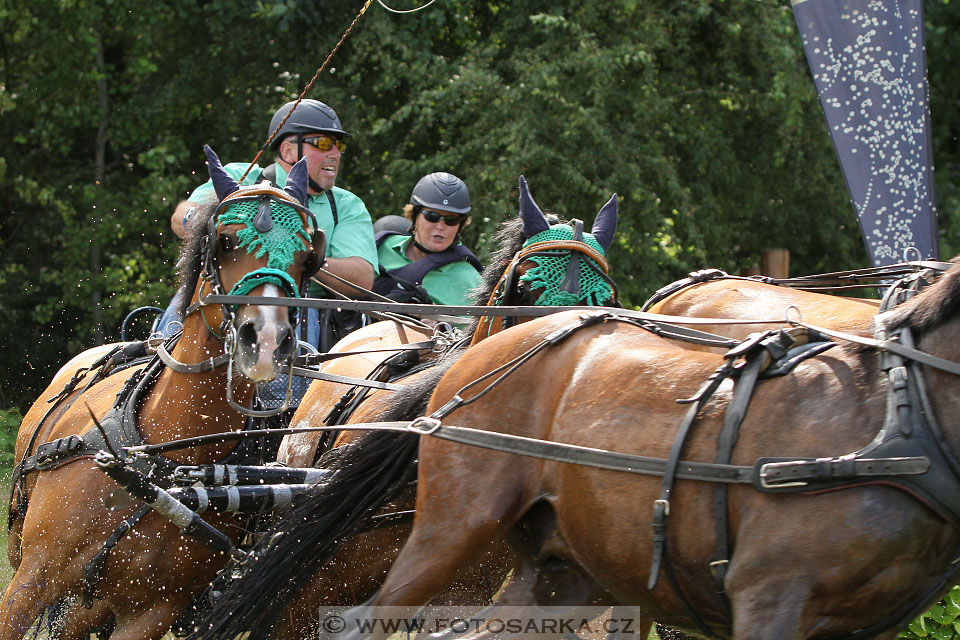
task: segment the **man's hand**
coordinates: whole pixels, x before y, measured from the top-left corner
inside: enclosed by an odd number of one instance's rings
[[[189,201],[182,201],[176,207],[171,217],[171,228],[175,235],[181,239],[184,239],[187,231],[195,221],[193,214],[200,205],[197,203]]]
[[[323,268],[367,290],[373,289],[374,273],[372,265],[362,258],[355,256],[346,258],[328,258]],[[352,298],[363,295],[364,293],[321,272],[315,277],[329,288]]]

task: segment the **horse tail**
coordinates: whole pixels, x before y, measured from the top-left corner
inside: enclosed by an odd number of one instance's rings
[[[278,618],[303,587],[333,555],[344,540],[363,531],[376,511],[395,497],[416,478],[416,462],[419,440],[416,434],[388,431],[371,431],[351,446],[331,464],[332,478],[317,485],[304,501],[280,518],[240,564],[240,578],[233,581],[196,627],[190,639],[232,640],[242,633],[249,633],[248,640],[268,639]],[[415,389],[405,390],[406,400],[398,397],[398,405],[377,419],[384,421],[405,420],[421,415],[432,388],[447,367],[437,367],[419,381]]]

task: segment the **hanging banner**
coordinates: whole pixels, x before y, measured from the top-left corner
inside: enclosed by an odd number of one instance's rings
[[[908,258],[939,258],[929,111],[921,0],[792,0],[794,14],[830,133],[873,266],[880,266],[902,261],[908,248],[919,251]]]

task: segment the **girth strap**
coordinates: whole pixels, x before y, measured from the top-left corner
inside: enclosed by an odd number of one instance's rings
[[[735,385],[733,396],[724,416],[724,422],[718,443],[718,448],[715,460],[718,464],[729,464],[739,435],[739,429],[744,418],[757,381],[762,370],[770,361],[770,354],[765,350],[754,350],[747,355],[747,360],[741,369],[739,378]],[[714,488],[715,552],[711,558],[709,566],[718,593],[724,594],[724,602],[729,606],[725,596],[724,581],[730,558],[729,532],[727,508],[728,491],[726,485],[718,484]]]

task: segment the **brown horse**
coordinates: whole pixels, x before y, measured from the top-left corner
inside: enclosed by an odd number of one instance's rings
[[[288,554],[303,548],[304,568],[296,586],[270,583],[270,561],[254,563],[201,627],[200,636],[230,638],[247,630],[252,638],[270,637],[301,638],[316,632],[319,607],[353,606],[375,594],[410,530],[410,517],[372,530],[372,523],[355,523],[368,504],[380,508],[383,489],[392,486],[389,503],[380,513],[410,512],[415,492],[406,483],[414,480],[416,440],[404,434],[368,446],[367,439],[349,431],[340,436],[335,445],[354,442],[332,465],[347,492],[331,500],[313,530],[321,535],[326,525],[337,528],[339,541],[328,549],[313,549],[307,538],[296,540],[283,536],[267,552]],[[475,293],[476,305],[514,304],[529,305],[552,300],[544,293],[578,289],[586,302],[614,302],[602,296],[590,298],[606,284],[592,269],[607,268],[601,254],[609,247],[616,224],[616,199],[612,197],[597,215],[590,233],[583,233],[577,220],[568,225],[549,221],[531,197],[525,181],[521,177],[519,219],[504,224],[494,241],[500,248],[483,273],[483,284]],[[439,377],[464,351],[466,343],[496,333],[492,322],[475,323],[465,332],[461,345],[447,352],[433,367],[397,382],[405,385],[403,391],[372,391],[346,423],[354,423],[420,414]],[[436,604],[479,606],[488,603],[515,562],[506,545],[493,545],[471,565],[462,567],[456,582],[432,601]],[[344,352],[398,346],[430,337],[392,322],[378,322],[350,334],[332,350]],[[332,407],[341,402],[346,386],[315,379],[292,420],[291,426],[320,426]],[[363,378],[392,353],[360,353],[326,362],[321,372]],[[320,433],[289,435],[281,446],[280,460],[294,466],[308,466],[315,461]],[[582,270],[573,282],[564,283],[571,256],[562,264],[535,260],[543,252],[572,251],[591,259],[599,254],[601,263],[590,266],[580,257]],[[295,512],[275,526],[280,531],[299,518]],[[548,264],[549,283],[534,268]],[[266,607],[265,594],[275,594]],[[607,297],[616,291],[608,285]],[[364,532],[355,536],[352,527]]]
[[[138,507],[91,460],[96,450],[244,428],[246,417],[234,408],[249,406],[255,383],[273,379],[290,363],[295,343],[289,307],[254,305],[207,306],[200,299],[208,291],[261,296],[294,296],[323,257],[323,236],[305,205],[307,176],[305,161],[293,167],[285,191],[265,186],[241,188],[223,170],[216,155],[206,148],[211,174],[220,202],[202,210],[203,222],[186,242],[179,262],[186,301],[191,299],[180,340],[158,347],[158,358],[148,364],[109,352],[105,367],[88,370],[106,350],[102,346],[88,351],[62,370],[24,418],[17,438],[15,480],[10,504],[8,556],[16,571],[0,602],[0,639],[20,638],[45,613],[50,615],[59,638],[84,638],[96,627],[116,639],[160,638],[226,560],[152,511],[135,517]],[[191,464],[215,462],[229,452],[222,444],[180,452],[174,460]],[[123,519],[140,517],[129,534],[118,541],[99,573],[94,561]],[[160,483],[168,469],[168,463],[156,456],[147,462]],[[235,539],[242,531],[238,520],[216,519]],[[85,581],[84,567],[95,569]]]
[[[315,634],[320,621],[316,616],[320,606],[352,606],[364,601],[376,592],[409,533],[415,492],[408,488],[380,511],[386,517],[398,513],[402,514],[387,523],[344,541],[329,564],[315,574],[284,615],[278,617],[276,630],[271,634],[271,638],[295,640]],[[384,362],[399,352],[369,351],[393,347],[401,350],[404,345],[431,340],[433,333],[402,321],[383,321],[371,324],[352,332],[331,348],[330,353],[356,353],[325,362],[319,370],[323,373],[359,378],[372,377],[385,379],[389,371],[382,376],[374,374]],[[465,570],[434,602],[447,605],[474,605],[488,603],[513,564],[509,548],[502,544]],[[334,424],[328,417],[332,408],[341,404],[348,406],[347,398],[363,392],[363,388],[314,379],[291,421],[293,427]],[[311,432],[285,436],[277,460],[292,467],[310,467],[316,463],[324,432]],[[374,420],[393,408],[397,401],[396,392],[391,390],[373,390],[359,400],[345,424]],[[363,434],[359,431],[341,431],[330,447],[340,452]],[[434,375],[427,369],[395,381],[415,388],[421,378]],[[424,348],[419,356],[428,361],[437,355]],[[503,261],[495,258],[494,265]],[[351,396],[344,396],[349,388]]]
[[[878,310],[880,300],[874,300],[830,295],[770,284],[751,278],[721,276],[690,283],[644,306],[644,310],[654,313],[680,317],[771,320],[761,324],[718,324],[696,325],[696,329],[739,340],[746,338],[750,333],[766,331],[781,326],[789,326],[788,320],[800,320],[808,324],[870,337],[873,333],[872,321]],[[707,349],[691,343],[688,348]]]
[[[513,604],[538,604],[559,598],[569,603],[629,604],[674,627],[693,629],[699,620],[718,637],[773,639],[868,637],[893,639],[897,628],[937,599],[955,581],[960,507],[955,499],[960,481],[960,378],[960,270],[954,268],[911,301],[877,319],[887,340],[882,361],[870,346],[843,343],[800,363],[792,373],[758,382],[725,471],[744,475],[730,485],[724,513],[715,514],[715,482],[682,475],[666,497],[664,478],[486,450],[446,440],[443,426],[421,440],[414,530],[371,606],[422,606],[483,549],[515,530],[524,532],[524,561],[541,572]],[[683,464],[714,463],[734,385],[722,384],[703,405],[685,440],[675,439],[687,409],[675,400],[701,396],[704,382],[726,363],[713,353],[688,351],[609,315],[585,327],[579,313],[569,312],[533,321],[488,339],[456,361],[439,383],[426,411],[434,413],[458,394],[469,401],[486,385],[466,391],[471,382],[551,339],[526,365],[472,403],[454,411],[443,423],[586,447],[634,455],[666,460],[679,441]],[[718,558],[717,521],[724,521],[730,555]],[[660,515],[665,544],[659,545],[651,525],[651,511]],[[777,479],[779,461],[796,474],[794,483]],[[663,553],[658,570],[653,558],[658,547]],[[723,578],[719,592],[710,566]],[[376,610],[363,608],[352,615],[364,616]]]

